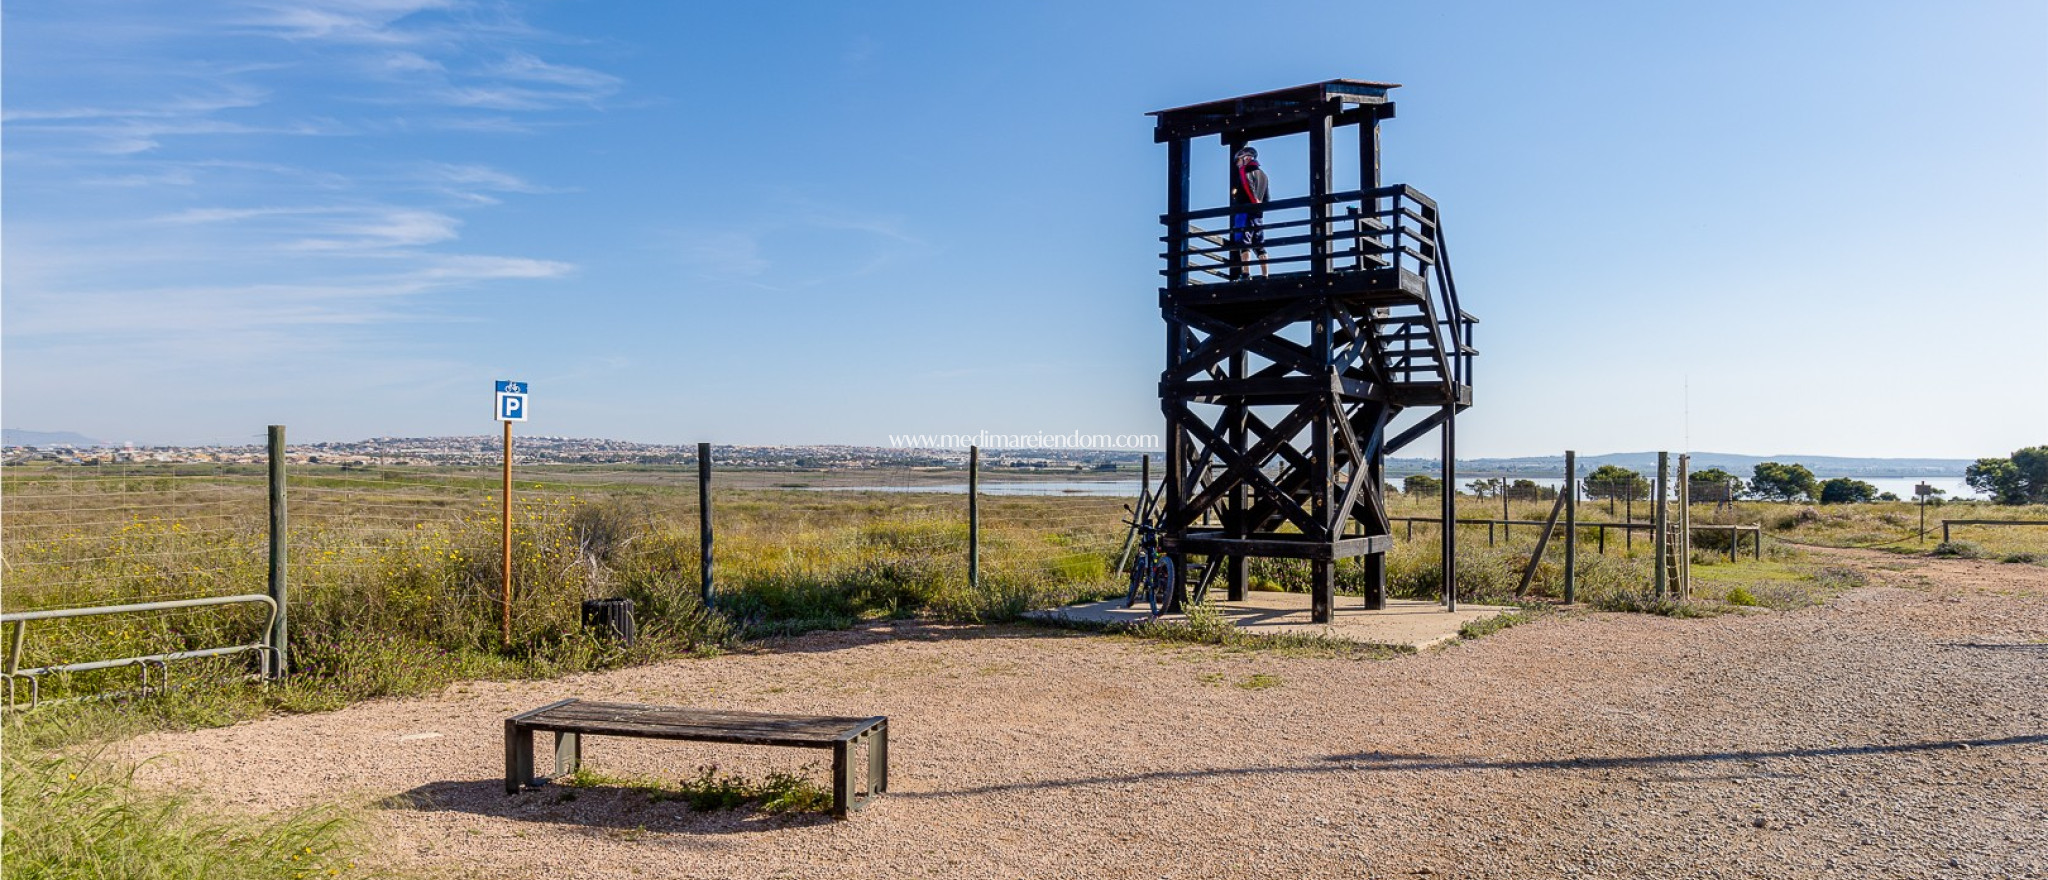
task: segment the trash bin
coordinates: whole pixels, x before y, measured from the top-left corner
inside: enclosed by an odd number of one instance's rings
[[[632,645],[635,638],[635,625],[633,613],[633,600],[626,598],[603,598],[583,601],[581,607],[582,621],[585,628],[596,632],[600,637],[615,640],[624,646]]]

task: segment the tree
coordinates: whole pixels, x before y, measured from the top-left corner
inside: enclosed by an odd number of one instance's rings
[[[1987,495],[1999,504],[2019,504],[2048,502],[2048,445],[2019,449],[2009,458],[1981,458],[1966,470],[1966,482],[1974,489]]]
[[[1749,489],[1752,494],[1764,500],[1793,501],[1816,496],[1819,488],[1816,479],[1810,470],[1801,465],[1764,462],[1755,466]]]
[[[1593,499],[1630,499],[1647,497],[1650,487],[1649,481],[1638,472],[1610,464],[1601,466],[1582,480],[1586,496]]]
[[[1743,481],[1723,469],[1717,468],[1710,468],[1689,473],[1687,478],[1689,498],[1695,502],[1717,502],[1730,501],[1745,488]]]
[[[1820,484],[1818,496],[1818,500],[1823,504],[1852,503],[1865,503],[1876,500],[1878,488],[1867,482],[1843,477],[1829,479]]]
[[[1442,491],[1442,481],[1436,478],[1421,474],[1414,474],[1404,478],[1402,490],[1405,495],[1440,495]]]
[[[1476,497],[1483,499],[1500,490],[1504,482],[1502,478],[1482,478],[1473,481],[1466,487],[1471,490]]]
[[[1516,479],[1504,490],[1510,498],[1526,500],[1554,500],[1557,494],[1557,490],[1542,487],[1534,481],[1529,479]]]

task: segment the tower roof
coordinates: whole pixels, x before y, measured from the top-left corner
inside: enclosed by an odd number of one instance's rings
[[[1375,110],[1382,118],[1391,116],[1392,103],[1387,94],[1400,84],[1350,79],[1339,79],[1152,112],[1147,114],[1156,118],[1155,142],[1240,131],[1260,138],[1305,131],[1312,119],[1341,110],[1346,105],[1370,105],[1384,109]]]

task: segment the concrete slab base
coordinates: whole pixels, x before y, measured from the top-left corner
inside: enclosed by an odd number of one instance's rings
[[[1212,604],[1240,628],[1254,634],[1311,633],[1368,644],[1402,646],[1422,649],[1455,640],[1462,625],[1514,610],[1510,607],[1461,604],[1456,612],[1446,612],[1440,602],[1425,600],[1389,600],[1384,610],[1364,611],[1356,597],[1338,596],[1332,624],[1316,624],[1311,621],[1312,598],[1309,594],[1251,591],[1244,602],[1229,602],[1212,599]],[[1149,617],[1144,604],[1126,610],[1121,598],[1030,612],[1026,617],[1102,624],[1137,623]],[[1183,620],[1185,615],[1162,615],[1163,620]]]

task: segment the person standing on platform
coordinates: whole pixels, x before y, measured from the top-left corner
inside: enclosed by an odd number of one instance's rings
[[[1262,227],[1263,205],[1268,201],[1268,179],[1260,166],[1255,148],[1246,146],[1239,149],[1233,157],[1230,188],[1231,228],[1229,239],[1231,250],[1230,274],[1233,279],[1248,277],[1248,257],[1255,253],[1261,278],[1267,275],[1266,253]]]

